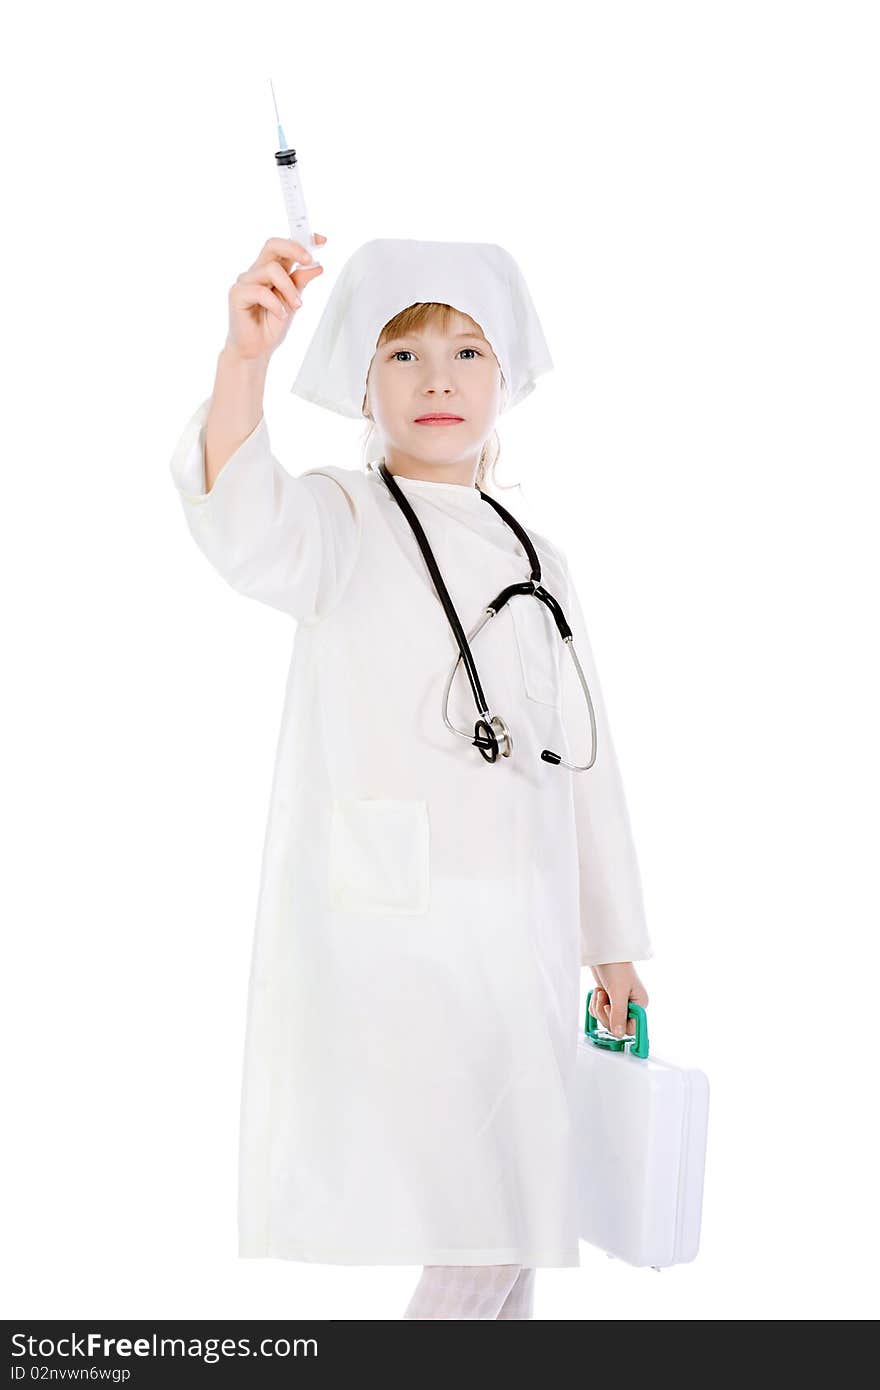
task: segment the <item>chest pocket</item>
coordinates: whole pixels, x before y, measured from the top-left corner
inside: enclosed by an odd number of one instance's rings
[[[563,653],[561,640],[552,615],[543,602],[530,595],[514,596],[508,604],[522,671],[526,695],[537,702],[558,707],[560,702],[560,657]]]
[[[328,856],[329,904],[332,910],[374,915],[424,914],[428,910],[430,883],[430,839],[427,801],[414,799],[345,798],[334,800],[331,811]]]

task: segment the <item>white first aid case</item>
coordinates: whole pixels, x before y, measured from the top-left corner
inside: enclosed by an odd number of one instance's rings
[[[630,1002],[628,1016],[635,1019],[636,1035],[618,1039],[601,1027],[588,1011],[592,990],[588,993],[585,1031],[578,1036],[574,1107],[580,1239],[634,1265],[658,1269],[693,1260],[699,1249],[708,1119],[709,1083],[700,1069],[674,1065],[650,1055],[645,1008]]]

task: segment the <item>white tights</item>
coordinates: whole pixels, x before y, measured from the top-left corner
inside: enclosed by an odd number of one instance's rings
[[[512,1264],[488,1266],[426,1266],[403,1316],[407,1319],[459,1319],[482,1320],[528,1319],[533,1317],[535,1268]]]

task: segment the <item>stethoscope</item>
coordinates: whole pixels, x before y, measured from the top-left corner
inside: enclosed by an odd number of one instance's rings
[[[587,702],[591,728],[592,747],[590,760],[584,765],[570,763],[557,753],[545,748],[540,754],[541,760],[577,771],[587,771],[595,763],[597,748],[597,728],[593,704],[586,679],[575,650],[572,633],[559,602],[541,584],[541,566],[530,537],[514,517],[496,500],[477,489],[482,500],[492,506],[505,523],[512,528],[524,547],[531,566],[531,578],[506,586],[485,608],[480,619],[466,636],[423,529],[412,507],[383,460],[379,465],[378,472],[409,523],[421,550],[459,648],[459,653],[450,672],[443,694],[443,721],[452,733],[469,740],[487,762],[495,762],[499,756],[510,757],[513,750],[512,736],[506,723],[497,715],[490,714],[469,643],[494,616],[516,595],[533,595],[544,603],[551,612],[562,640],[568,648]],[[457,728],[448,717],[448,699],[453,680],[460,661],[463,661],[473,693],[478,716],[473,732]]]

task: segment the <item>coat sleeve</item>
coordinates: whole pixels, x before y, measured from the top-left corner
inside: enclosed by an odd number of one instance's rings
[[[578,593],[562,556],[567,577],[565,615],[572,630],[574,646],[590,690],[597,724],[597,758],[589,770],[566,773],[572,779],[579,866],[581,965],[649,959],[653,954],[646,923],[641,879],[625,795],[596,666]],[[569,652],[563,652],[562,712],[571,761],[583,764],[589,759],[591,744],[588,706]]]
[[[317,622],[337,601],[354,567],[362,526],[361,510],[353,493],[333,473],[314,470],[296,477],[287,472],[272,453],[265,416],[225,463],[208,492],[205,486],[205,432],[211,397],[202,402],[183,430],[170,460],[170,469],[191,535],[210,563],[235,591],[273,606],[306,623]]]

